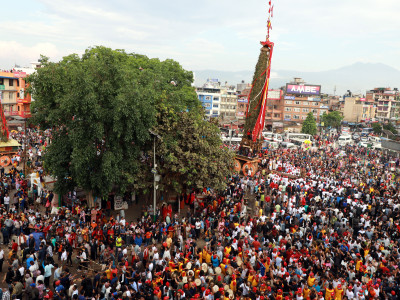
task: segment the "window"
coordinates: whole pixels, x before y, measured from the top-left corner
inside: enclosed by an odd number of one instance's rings
[[[292,109],[288,107],[285,107],[285,111],[289,112],[293,110]]]
[[[314,107],[315,106],[319,106],[319,102],[313,102]]]
[[[294,114],[293,119],[300,119],[300,116],[299,115],[295,115]]]
[[[214,100],[215,101],[219,101],[219,97],[214,97],[213,101]]]
[[[9,92],[9,100],[13,100],[13,93]]]
[[[312,109],[312,111],[311,109],[312,113],[315,113],[313,114],[317,113],[317,109]]]
[[[302,118],[304,120],[308,117],[303,115]]]
[[[291,115],[285,114],[284,117],[284,119],[289,119],[290,120],[291,119]]]
[[[287,100],[286,99],[285,104],[292,104],[292,101],[291,100]]]
[[[13,86],[14,80],[13,79],[9,79],[9,85],[10,87]]]
[[[307,108],[303,108],[302,111],[308,113],[309,111],[309,109]]]
[[[274,116],[275,118],[279,118],[280,116],[280,114],[276,114],[275,112]]]
[[[309,102],[308,101],[304,101],[303,104],[304,105],[309,105]]]
[[[19,79],[16,80],[17,86],[18,88],[19,86]]]
[[[211,96],[205,96],[205,100],[211,101],[209,100],[211,100]]]
[[[295,101],[296,106],[297,105],[301,105],[301,101]]]
[[[217,104],[213,104],[213,108],[218,108],[220,106]]]
[[[209,108],[211,107],[211,104],[209,103],[204,103],[204,107]]]
[[[0,78],[0,85],[4,85],[4,79],[2,78]]]
[[[300,108],[294,108],[293,111],[296,112],[300,112]]]

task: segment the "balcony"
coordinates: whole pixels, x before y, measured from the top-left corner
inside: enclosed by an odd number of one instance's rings
[[[30,104],[31,102],[31,100],[29,99],[18,99],[15,101],[19,104]]]
[[[6,117],[11,116],[19,116],[23,118],[30,118],[31,116],[31,112],[29,111],[4,111],[4,114]]]

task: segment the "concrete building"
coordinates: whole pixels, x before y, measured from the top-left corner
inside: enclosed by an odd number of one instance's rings
[[[352,123],[367,122],[371,121],[375,118],[375,114],[376,108],[373,100],[367,100],[366,98],[353,96],[355,97],[344,97],[344,104],[342,112],[344,117],[343,121],[352,122]]]
[[[377,106],[376,115],[376,119],[379,121],[396,121],[399,119],[400,101],[400,94],[397,88],[393,89],[387,88],[375,88],[375,89],[368,91],[366,95],[366,101],[373,102]]]
[[[198,87],[196,90],[198,97],[202,104],[205,109],[205,113],[207,117],[211,118],[212,117],[220,117],[221,94],[221,90],[220,83],[215,79],[209,79],[202,87]]]
[[[307,84],[300,78],[294,78],[293,82],[286,84],[285,92],[283,98],[283,121],[287,123],[290,122],[302,123],[306,118],[308,113],[312,112],[318,124],[320,121],[320,117],[324,112],[328,113],[329,107],[321,103],[321,85],[311,85]]]
[[[13,70],[8,71],[0,71],[0,98],[4,113],[7,118],[12,117],[29,118],[31,115],[30,107],[31,101],[31,97],[26,91],[27,85],[25,79],[28,74],[25,72]]]
[[[240,94],[238,94],[237,104],[237,108],[236,115],[237,119],[242,122],[243,124],[246,117],[246,115],[248,104],[248,98],[251,88],[251,86],[249,86],[242,90]]]
[[[265,128],[271,132],[274,128],[283,128],[283,115],[284,107],[283,94],[283,90],[268,90],[267,103],[265,118]]]
[[[238,96],[236,92],[236,90],[234,86],[223,86],[225,87],[221,87],[220,94],[220,115],[224,121],[227,120],[234,120],[236,119],[236,115],[238,102]]]

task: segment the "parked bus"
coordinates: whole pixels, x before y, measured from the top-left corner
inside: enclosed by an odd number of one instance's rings
[[[301,141],[308,140],[312,141],[313,139],[312,135],[308,134],[300,133],[286,133],[285,136],[285,140],[292,142],[293,140],[297,141]]]
[[[262,132],[262,134],[265,140],[272,141],[283,142],[283,139],[281,135],[279,134],[274,133],[270,132]]]

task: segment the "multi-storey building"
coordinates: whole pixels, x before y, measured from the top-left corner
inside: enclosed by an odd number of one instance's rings
[[[206,84],[203,85],[203,87],[198,87],[196,90],[198,97],[202,104],[205,109],[206,116],[211,117],[220,117],[221,93],[221,89],[220,84],[217,80],[213,79],[209,79]]]
[[[295,121],[293,122],[299,123],[303,122],[306,118],[308,113],[312,112],[318,124],[320,121],[320,117],[325,111],[327,114],[329,107],[321,103],[321,85],[309,85],[304,83],[301,78],[296,78],[293,82],[287,84],[285,92],[283,98],[283,118],[284,122]]]
[[[382,88],[375,88],[375,89],[368,91],[366,95],[366,100],[370,102],[374,102],[377,108],[376,113],[376,119],[382,121],[397,120],[399,116],[400,104],[400,98],[399,100],[400,94],[398,89]]]
[[[266,107],[265,122],[265,126],[267,130],[271,130],[274,128],[279,127],[283,127],[283,113],[284,109],[283,92],[282,90],[269,90],[268,93]]]
[[[232,120],[236,119],[236,115],[238,102],[238,96],[236,92],[236,90],[234,86],[224,86],[226,87],[221,87],[220,95],[220,115],[223,119],[224,120]]]
[[[355,97],[344,97],[344,104],[342,112],[343,113],[344,121],[356,123],[361,122],[368,122],[374,120],[375,116],[376,107],[373,100],[362,97],[353,96]]]
[[[238,96],[237,105],[237,109],[236,113],[237,119],[242,121],[244,122],[245,117],[246,119],[246,114],[248,106],[248,97],[250,93],[251,87],[252,86],[246,86],[248,87],[244,88]]]
[[[31,115],[30,107],[31,101],[31,97],[26,91],[27,85],[25,81],[27,74],[26,72],[12,70],[10,71],[0,71],[0,98],[4,113],[6,117],[10,117],[17,116],[24,118],[29,118]]]

